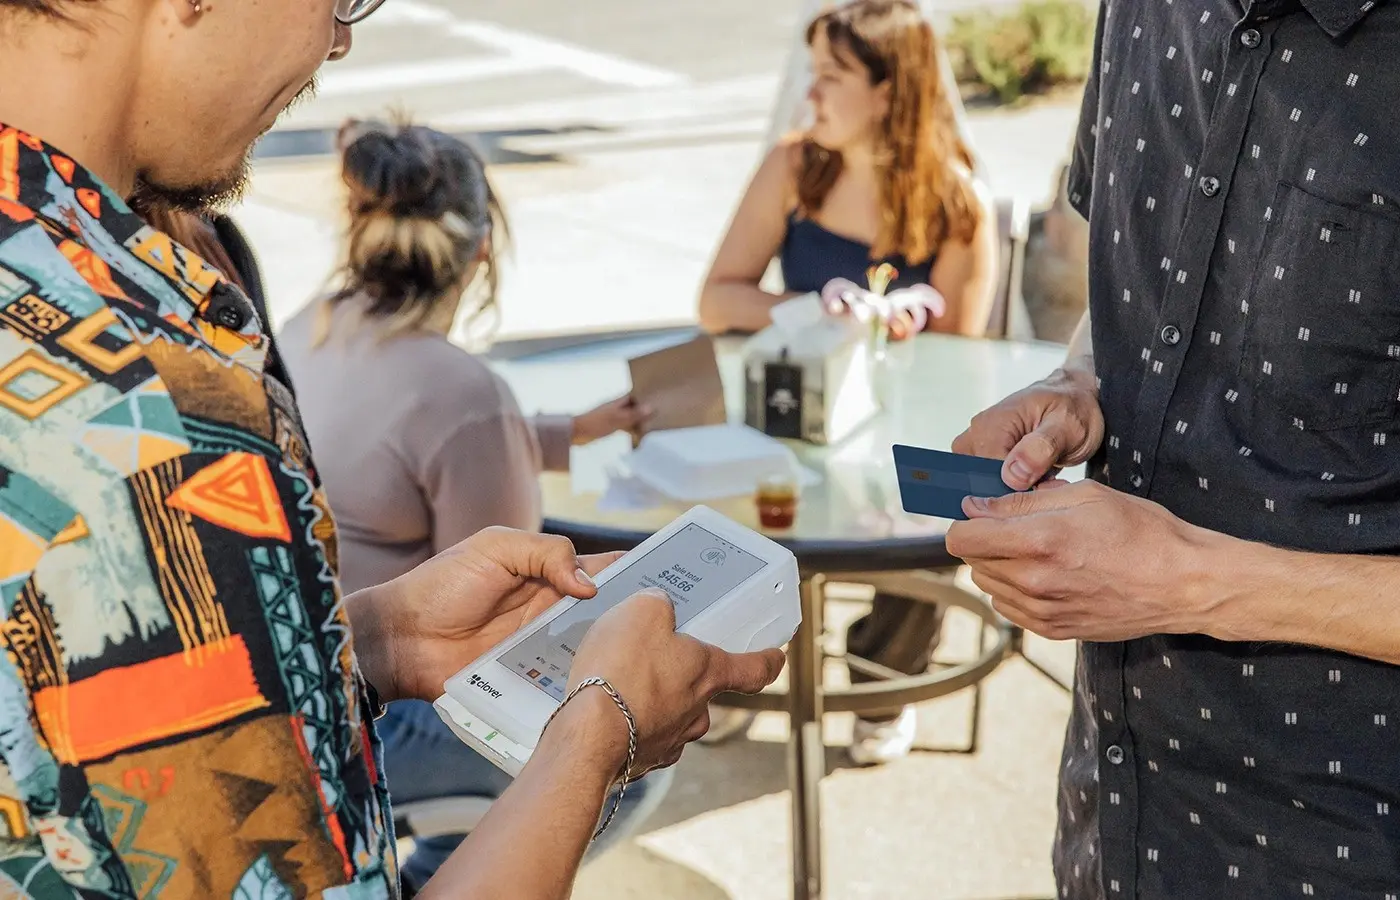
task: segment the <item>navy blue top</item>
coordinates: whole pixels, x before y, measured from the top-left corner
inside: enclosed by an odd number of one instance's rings
[[[786,290],[799,293],[820,292],[832,279],[845,278],[862,287],[868,287],[866,273],[870,266],[888,262],[899,273],[889,286],[889,290],[928,283],[935,258],[911,266],[902,255],[892,255],[880,260],[871,260],[870,245],[829,231],[809,218],[801,217],[794,211],[788,214],[788,222],[779,258]]]

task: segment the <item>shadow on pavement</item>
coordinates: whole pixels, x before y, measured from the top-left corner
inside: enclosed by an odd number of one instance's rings
[[[710,813],[783,792],[788,789],[786,743],[737,739],[718,746],[693,746],[688,748],[677,770],[676,778],[664,803],[642,828],[644,833],[663,829]],[[826,773],[852,767],[845,756],[843,748],[828,746],[826,750]]]
[[[584,868],[571,900],[652,900],[657,897],[657,885],[665,885],[665,896],[687,900],[734,900],[731,893],[702,874],[681,863],[666,858],[634,843],[628,843],[609,852]]]

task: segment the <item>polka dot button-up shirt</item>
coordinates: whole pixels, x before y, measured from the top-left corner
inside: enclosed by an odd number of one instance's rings
[[[1114,0],[1101,7],[1097,51],[1072,169],[1070,197],[1091,222],[1091,320],[1107,437],[1090,471],[1114,488],[1159,502],[1188,522],[1242,538],[1325,553],[1395,553],[1400,547],[1400,4],[1341,0]],[[1084,645],[1064,760],[1055,864],[1060,895],[1077,900],[1112,898],[1400,900],[1400,668],[1300,646],[1225,643],[1197,636],[1156,636],[1134,641]]]

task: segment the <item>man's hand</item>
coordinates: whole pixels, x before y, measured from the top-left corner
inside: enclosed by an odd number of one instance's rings
[[[589,677],[602,677],[614,687],[633,712],[638,732],[638,745],[633,775],[678,762],[685,745],[701,737],[709,728],[708,703],[723,692],[756,693],[777,679],[785,658],[779,649],[735,655],[676,632],[675,606],[664,592],[645,590],[608,611],[593,624],[580,644],[571,669],[570,688]],[[621,715],[614,710],[616,724],[625,738],[626,732]],[[611,707],[611,701],[604,698],[603,705]]]
[[[1016,393],[974,417],[968,429],[953,441],[951,448],[954,452],[1005,460],[1002,476],[1007,485],[1018,490],[1027,490],[1061,468],[1082,463],[1097,451],[1104,437],[1104,423],[1093,375],[1086,371],[1060,369],[1044,380]]]
[[[1088,481],[1071,484],[1055,481],[1032,492],[985,500],[970,498],[963,505],[971,520],[952,524],[947,535],[948,552],[970,564],[975,583],[993,598],[996,609],[1010,621],[1046,638],[1116,641],[1163,633],[1213,633],[1215,606],[1222,599],[1210,588],[1212,560],[1230,551],[1223,544],[1238,541],[1183,522],[1161,506]]]
[[[458,851],[438,871],[421,896],[427,898],[568,898],[577,866],[599,821],[600,811],[627,758],[628,730],[623,714],[602,689],[590,686],[564,705],[545,730],[524,769]],[[756,692],[776,678],[784,661],[780,651],[732,655],[677,633],[673,603],[663,594],[641,593],[618,604],[593,623],[578,648],[571,670],[571,688],[587,677],[602,677],[618,692],[634,716],[638,738],[631,776],[677,761],[685,744],[706,731],[708,700],[725,690]]]
[[[591,578],[622,554],[577,557],[568,539],[494,527],[482,531],[387,584],[358,593],[347,600],[362,668],[385,702],[396,699],[436,700],[446,679],[567,595],[584,600],[597,594]]]

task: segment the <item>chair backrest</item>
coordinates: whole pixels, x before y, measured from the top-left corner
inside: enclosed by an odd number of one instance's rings
[[[1030,225],[1030,204],[1023,197],[1000,198],[996,203],[996,212],[998,232],[998,282],[986,330],[986,337],[1025,339],[1034,336],[1026,333],[1025,324],[1028,320],[1022,291],[1026,250]]]

